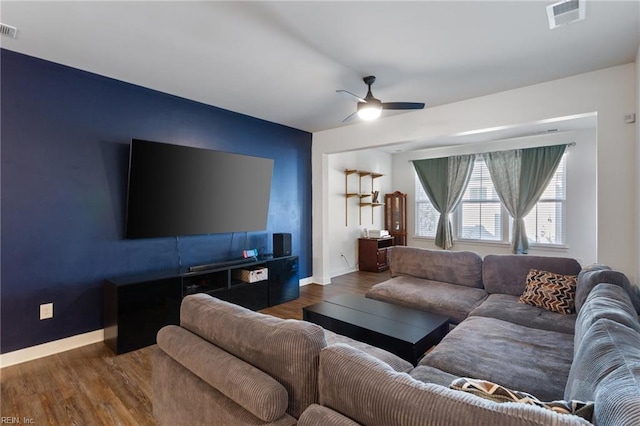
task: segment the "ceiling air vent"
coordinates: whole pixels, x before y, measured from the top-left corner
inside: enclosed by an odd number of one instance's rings
[[[17,28],[1,23],[0,24],[0,35],[5,36],[11,37],[12,38],[17,38]]]
[[[579,21],[585,19],[585,0],[562,0],[562,1],[548,5],[547,8],[547,12],[550,30],[554,28]]]

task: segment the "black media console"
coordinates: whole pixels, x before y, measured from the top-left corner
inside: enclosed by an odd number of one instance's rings
[[[288,256],[247,262],[215,265],[211,265],[211,269],[191,271],[187,269],[140,274],[106,280],[104,284],[104,335],[105,343],[116,355],[154,344],[158,330],[168,324],[179,324],[179,314],[182,298],[190,294],[203,293],[255,310],[259,310],[299,298],[298,256]],[[264,266],[268,271],[268,280],[251,283],[246,283],[236,278],[234,271]]]

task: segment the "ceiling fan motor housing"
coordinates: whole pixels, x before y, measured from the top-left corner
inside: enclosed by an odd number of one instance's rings
[[[370,109],[374,108],[378,109],[382,109],[382,102],[379,100],[373,97],[368,97],[364,99],[367,101],[365,102],[358,102],[357,104],[357,108],[358,112],[361,108]]]
[[[368,91],[365,98],[363,99],[368,103],[366,104],[371,104],[377,102],[378,105],[382,103],[372,95],[371,89],[371,85],[375,82],[376,78],[375,76],[368,76],[363,78],[363,80],[368,87]]]

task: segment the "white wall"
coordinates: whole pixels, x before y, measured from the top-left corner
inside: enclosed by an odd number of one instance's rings
[[[597,260],[625,273],[636,283],[638,278],[638,236],[636,150],[636,131],[634,125],[624,123],[623,116],[636,109],[635,67],[633,63],[472,99],[387,118],[376,122],[347,126],[313,134],[312,158],[313,188],[313,215],[314,280],[323,279],[329,276],[328,255],[322,244],[331,238],[327,212],[328,176],[323,174],[327,167],[326,154],[375,147],[416,140],[429,141],[466,132],[537,122],[580,114],[597,113]]]
[[[640,123],[637,121],[640,120],[640,44],[639,46],[635,63],[636,105],[635,111],[637,120],[635,124],[636,132],[636,177],[635,181],[636,193],[636,208],[635,217],[640,218],[640,139]],[[638,278],[640,281],[640,219],[636,224],[636,234],[638,251],[636,259],[637,273]]]
[[[353,174],[348,177],[349,192],[359,192],[368,193],[375,189],[380,191],[380,201],[384,201],[384,194],[391,192],[391,168],[392,162],[391,155],[385,152],[377,150],[364,150],[360,151],[335,154],[327,156],[328,164],[327,176],[328,188],[328,226],[330,238],[324,241],[328,248],[328,278],[357,270],[357,240],[362,234],[364,229],[382,229],[384,225],[384,211],[382,207],[359,206],[360,199],[356,197],[346,199],[345,194],[345,169],[353,169],[384,174],[384,176],[374,179],[372,188],[372,179],[368,177],[359,178],[358,174]],[[360,180],[363,185],[360,190]],[[363,200],[370,202],[370,198]]]
[[[636,191],[636,206],[635,217],[640,218],[640,137],[640,124],[637,120],[635,125],[636,131],[636,154],[635,158],[636,166],[636,177],[635,181]],[[636,119],[640,120],[640,30],[638,33],[638,45],[639,43],[635,64],[635,89],[636,103],[635,107]],[[636,224],[636,239],[638,250],[636,254],[637,279],[640,280],[640,220],[639,218]],[[640,20],[640,8],[638,8],[638,14]]]
[[[567,189],[566,212],[567,223],[566,236],[566,248],[545,248],[532,246],[529,251],[531,255],[554,256],[564,256],[576,258],[583,265],[595,263],[597,256],[597,202],[595,188],[597,184],[596,161],[596,132],[594,128],[558,134],[526,137],[469,145],[414,151],[393,155],[393,185],[403,192],[407,192],[409,245],[433,249],[439,249],[432,238],[415,238],[415,172],[409,160],[444,157],[448,156],[576,142],[576,145],[568,148],[567,163]],[[456,242],[452,250],[467,250],[476,252],[483,256],[487,254],[510,254],[510,247],[506,244]]]

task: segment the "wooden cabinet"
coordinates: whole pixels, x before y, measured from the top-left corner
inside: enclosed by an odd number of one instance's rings
[[[393,245],[393,238],[389,237],[390,238],[360,238],[358,241],[358,246],[359,268],[361,271],[380,272],[388,270],[389,266],[388,264],[387,249]]]
[[[407,245],[407,221],[406,210],[407,194],[397,191],[393,193],[385,195],[385,228],[394,239],[394,245]]]

